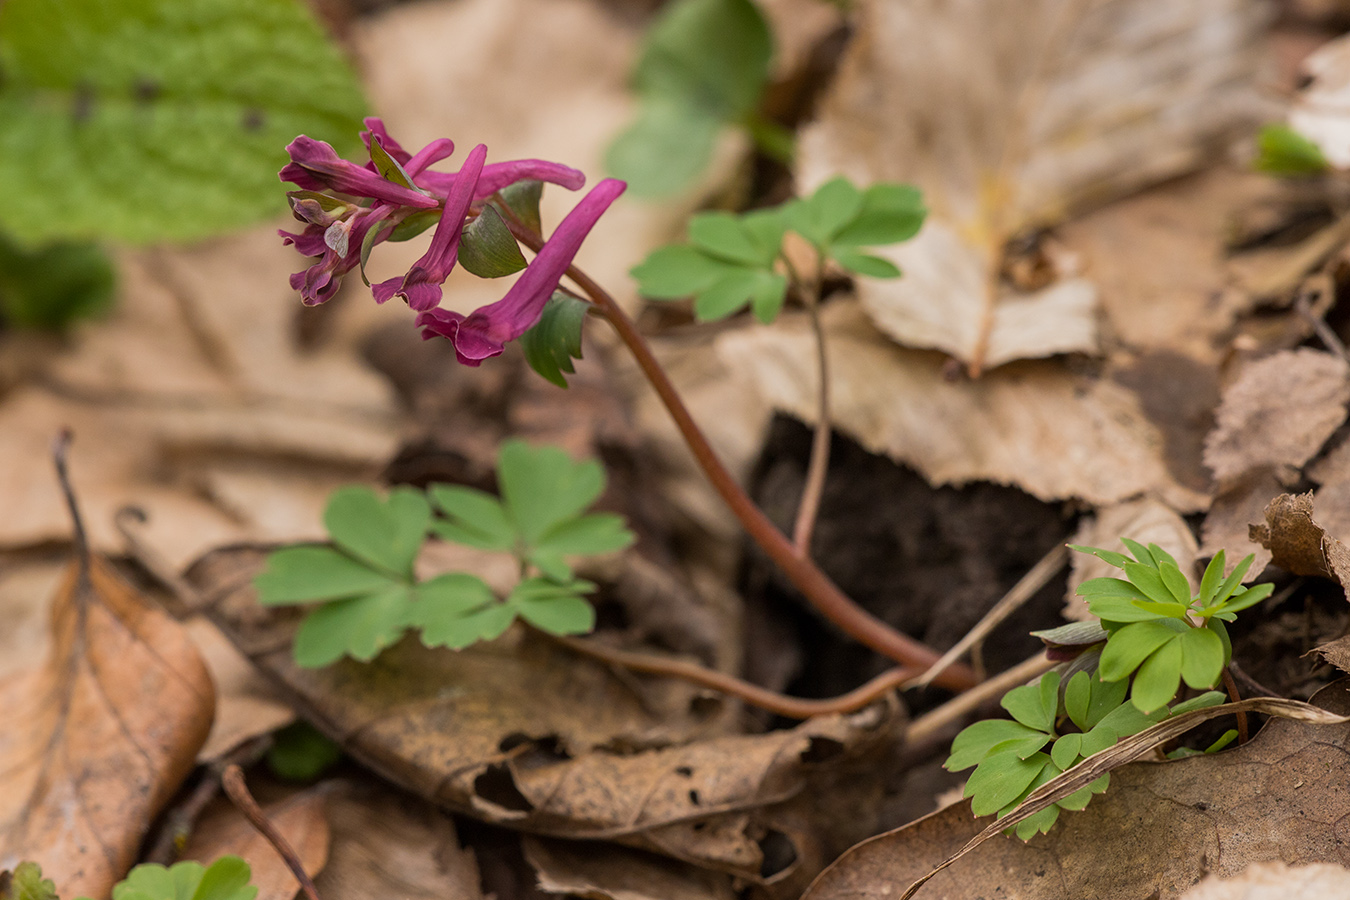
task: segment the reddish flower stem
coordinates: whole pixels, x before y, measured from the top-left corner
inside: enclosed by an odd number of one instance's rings
[[[617,332],[662,401],[706,477],[748,533],[820,613],[855,640],[906,667],[926,669],[939,659],[939,653],[921,642],[903,634],[857,605],[809,558],[798,554],[793,544],[753,502],[722,463],[692,417],[644,338],[612,296],[574,264],[566,272]],[[933,683],[944,688],[960,691],[974,686],[979,680],[968,666],[957,664],[943,672]],[[509,223],[515,236],[537,253],[543,242],[540,236],[516,221]]]

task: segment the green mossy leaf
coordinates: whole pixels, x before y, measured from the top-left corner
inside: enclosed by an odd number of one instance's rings
[[[29,244],[59,239],[111,238],[132,243],[194,240],[280,214],[287,206],[275,176],[286,160],[284,148],[298,133],[333,143],[340,153],[353,148],[366,106],[357,78],[304,3],[285,0],[8,0],[0,8],[0,167],[0,227]]]

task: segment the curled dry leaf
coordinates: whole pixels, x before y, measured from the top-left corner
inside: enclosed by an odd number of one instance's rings
[[[1202,556],[1212,557],[1221,550],[1225,551],[1226,568],[1230,573],[1240,560],[1251,554],[1256,557],[1243,579],[1244,583],[1252,581],[1259,577],[1271,560],[1271,551],[1251,537],[1251,528],[1263,522],[1265,510],[1273,499],[1284,492],[1284,488],[1269,468],[1249,473],[1232,484],[1215,497],[1202,526]]]
[[[859,287],[864,305],[888,334],[903,343],[942,349],[980,368],[1022,355],[1041,356],[1066,349],[1092,350],[1092,286],[1071,278],[1035,296],[1011,297],[995,278],[1006,241],[1020,232],[1197,166],[1211,156],[1214,140],[1251,118],[1256,54],[1266,10],[1238,0],[1176,5],[1165,0],[1014,0],[989,6],[977,3],[894,3],[872,0],[857,5],[858,27],[816,124],[802,134],[799,179],[810,188],[840,171],[863,183],[879,180],[917,182],[933,212],[920,238],[900,248],[895,257],[908,275],[896,282],[866,282]],[[1064,331],[1001,319],[996,309],[1006,301],[1024,305],[1026,320],[1071,313],[1057,323]],[[950,312],[935,320],[932,309]]]
[[[222,855],[237,855],[250,865],[251,873],[250,883],[258,887],[257,900],[292,900],[300,890],[300,885],[282,858],[266,839],[233,805],[222,801],[196,824],[181,856],[209,865]],[[326,809],[328,786],[320,786],[296,793],[282,801],[262,808],[271,823],[295,851],[306,872],[313,878],[323,869],[329,854],[330,832]]]
[[[1144,544],[1156,543],[1175,557],[1182,572],[1192,576],[1198,553],[1198,546],[1189,526],[1174,510],[1154,499],[1142,498],[1099,509],[1094,517],[1083,522],[1073,540],[1076,544],[1126,552],[1119,540],[1123,535]],[[1069,620],[1086,621],[1095,620],[1083,599],[1076,594],[1078,586],[1087,580],[1099,577],[1117,577],[1118,570],[1096,557],[1081,553],[1073,553],[1070,557],[1072,568],[1067,587],[1064,615]]]
[[[892,741],[895,719],[877,706],[850,716],[817,718],[793,730],[761,735],[728,734],[730,710],[682,682],[624,677],[528,632],[515,630],[498,641],[457,652],[428,649],[409,637],[368,665],[346,660],[317,671],[297,668],[289,647],[301,613],[259,608],[248,579],[261,567],[261,553],[236,548],[209,554],[188,573],[198,583],[225,589],[204,591],[219,597],[208,614],[251,660],[283,685],[303,714],[356,758],[395,783],[452,810],[525,831],[576,838],[610,839],[758,880],[763,854],[752,812],[806,793],[821,754],[831,757],[827,770]]]
[[[1204,459],[1222,485],[1258,469],[1301,466],[1313,457],[1346,417],[1346,404],[1350,399],[1350,381],[1345,360],[1335,355],[1305,348],[1278,352],[1246,366],[1223,394],[1214,429],[1206,439]]]
[[[967,803],[959,803],[853,848],[818,878],[802,900],[839,900],[875,896],[933,876],[917,890],[922,897],[1016,896],[1025,900],[1075,900],[1084,896],[1176,898],[1209,870],[1228,877],[1254,862],[1280,859],[1292,864],[1344,861],[1339,829],[1350,808],[1339,774],[1350,751],[1350,691],[1343,680],[1317,694],[1315,705],[1266,697],[1185,714],[1125,740],[1037,790],[1023,807],[1025,811],[1087,784],[1112,764],[1093,761],[1111,754],[1114,765],[1203,720],[1240,707],[1291,718],[1273,719],[1254,740],[1236,750],[1213,756],[1197,756],[1162,765],[1138,763],[1114,770],[1109,790],[1083,811],[1065,815],[1051,832],[1027,844],[999,833],[1014,817],[980,828],[989,819],[973,820]]]
[[[985,480],[1015,485],[1044,501],[1079,497],[1095,505],[1107,505],[1149,493],[1182,513],[1205,508],[1208,496],[1179,482],[1164,461],[1162,436],[1141,411],[1137,395],[1112,381],[1076,375],[1054,363],[1029,361],[998,370],[977,381],[945,379],[940,355],[899,348],[876,331],[854,303],[838,300],[823,310],[831,363],[833,418],[836,426],[852,435],[867,449],[916,468],[932,484]],[[812,333],[804,320],[785,315],[774,326],[735,330],[716,339],[717,354],[735,377],[751,381],[770,404],[810,422],[816,410],[814,369],[802,362],[814,356]]]
[[[85,567],[74,565],[54,602],[52,616],[53,644],[45,665],[0,681],[0,870],[26,859],[38,861],[63,896],[104,897],[133,864],[148,826],[190,770],[210,727],[215,693],[203,663],[180,625],[144,601],[97,555]]]
[[[1313,518],[1313,493],[1297,495],[1282,494],[1271,501],[1265,509],[1265,523],[1250,526],[1250,538],[1272,551],[1272,563],[1295,574],[1329,578],[1340,583],[1350,597],[1350,549],[1323,529]]]

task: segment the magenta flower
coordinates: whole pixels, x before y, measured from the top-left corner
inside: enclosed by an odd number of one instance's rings
[[[421,312],[416,320],[424,338],[445,337],[453,343],[458,361],[465,365],[478,366],[485,359],[502,354],[505,343],[520,337],[538,321],[546,304],[589,233],[600,217],[626,188],[626,182],[607,178],[590,191],[563,220],[521,276],[501,300],[478,309],[467,316],[453,311],[437,308]]]
[[[419,312],[436,308],[442,296],[441,285],[454,267],[465,220],[470,208],[487,153],[486,145],[479,144],[469,155],[450,188],[430,246],[427,251],[404,276],[390,279],[371,286],[377,303],[383,303],[395,296],[401,296],[410,308]]]

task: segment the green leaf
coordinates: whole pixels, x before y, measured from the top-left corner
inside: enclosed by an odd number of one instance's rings
[[[416,588],[416,600],[408,613],[408,624],[421,630],[421,641],[428,647],[444,646],[460,650],[480,640],[490,640],[500,635],[514,621],[514,613],[500,604],[487,584],[476,576],[466,573],[449,573],[420,583]]]
[[[778,248],[767,251],[743,225],[738,216],[725,212],[699,213],[691,218],[688,226],[690,243],[705,253],[731,263],[753,267],[763,267],[771,265]]]
[[[961,731],[953,741],[950,755],[943,767],[951,771],[957,771],[976,765],[986,757],[994,746],[1020,740],[1032,741],[1039,740],[1041,747],[1051,739],[1049,735],[1014,721],[1003,719],[985,719],[976,722]]]
[[[811,197],[791,202],[784,207],[785,222],[788,226],[819,248],[825,248],[860,213],[863,202],[863,195],[846,177],[838,176],[820,186]]]
[[[35,862],[26,861],[18,864],[11,874],[8,892],[0,895],[5,900],[58,900],[54,882],[50,879],[42,879],[40,866]]]
[[[545,306],[538,322],[521,337],[520,344],[528,363],[538,374],[559,387],[567,388],[566,375],[576,372],[572,360],[582,358],[581,335],[589,304],[560,291],[555,291]]]
[[[370,489],[360,485],[340,488],[331,495],[324,514],[324,522],[335,544],[352,555],[401,578],[411,579],[413,563],[426,535],[431,517],[429,504],[421,492],[409,487],[396,487],[383,501]]]
[[[1085,787],[1056,802],[1056,805],[1065,810],[1072,811],[1080,811],[1088,805],[1093,795],[1105,792],[1109,785],[1110,773],[1106,773]]]
[[[620,550],[630,545],[635,539],[635,535],[626,528],[623,516],[609,513],[599,513],[586,515],[560,523],[541,536],[535,545],[535,549],[562,555],[594,555]]]
[[[606,152],[605,167],[608,173],[628,182],[630,191],[636,196],[653,198],[670,195],[686,187],[701,173],[711,157],[716,138],[725,121],[716,113],[684,98],[657,96],[646,99],[641,105],[637,119],[615,139]]]
[[[1150,550],[1138,542],[1131,539],[1122,537],[1121,542],[1135,557],[1138,563],[1156,569],[1159,561],[1153,555]]]
[[[485,550],[511,551],[515,548],[517,537],[515,526],[510,521],[502,504],[496,497],[479,490],[459,485],[435,484],[428,487],[428,494],[438,510],[448,516],[449,520],[435,520],[430,528],[444,539]]]
[[[1083,731],[1089,730],[1091,726],[1087,725],[1092,689],[1092,679],[1087,672],[1079,671],[1071,677],[1065,687],[1064,696],[1064,704],[1066,713],[1072,722]]]
[[[748,302],[755,302],[757,317],[771,322],[781,308],[787,287],[787,278],[781,274],[742,268],[730,272],[696,296],[694,308],[697,318],[704,322],[718,320],[739,311]]]
[[[1025,842],[1040,833],[1047,833],[1057,821],[1060,813],[1060,805],[1052,804],[1030,816],[1018,823],[1015,828],[1015,833],[1017,837]]]
[[[1235,740],[1239,736],[1239,732],[1235,729],[1229,729],[1202,752],[1209,754],[1215,753],[1223,749]]]
[[[1202,577],[1199,595],[1200,604],[1202,608],[1212,606],[1217,596],[1217,591],[1223,579],[1223,571],[1225,564],[1225,554],[1221,548],[1207,566]]]
[[[1118,598],[1128,600],[1144,600],[1148,599],[1146,595],[1131,583],[1122,579],[1111,577],[1100,577],[1085,581],[1077,588],[1077,594],[1089,600],[1100,597]]]
[[[1167,618],[1183,619],[1187,617],[1190,608],[1180,603],[1157,603],[1150,601],[1132,601],[1131,605],[1138,609],[1150,614],[1154,618],[1162,617]]]
[[[479,216],[471,221],[463,230],[458,250],[458,262],[470,273],[483,278],[496,278],[516,273],[526,267],[526,260],[516,240],[498,211],[492,205],[486,205]]]
[[[523,180],[507,186],[499,191],[493,203],[499,203],[507,209],[522,223],[538,234],[543,234],[540,206],[543,189],[543,182],[534,180]]]
[[[1188,628],[1178,639],[1182,655],[1180,672],[1187,685],[1194,689],[1210,688],[1218,682],[1225,662],[1223,642],[1216,633],[1204,628]]]
[[[1016,720],[1039,731],[1052,732],[1057,711],[1059,676],[1057,672],[1047,672],[1036,685],[1025,685],[1011,690],[1004,695],[1001,704]]]
[[[566,585],[559,585],[542,578],[530,578],[518,584],[507,600],[507,604],[514,608],[522,618],[539,629],[554,634],[565,635],[589,633],[595,626],[595,613],[592,605],[577,593],[578,589],[594,588],[586,582],[576,582]]]
[[[1259,171],[1281,176],[1304,176],[1320,174],[1328,170],[1330,165],[1320,148],[1316,143],[1285,125],[1272,124],[1263,127],[1257,137],[1258,155],[1253,167]]]
[[[1114,743],[1119,739],[1139,732],[1166,718],[1169,712],[1164,706],[1147,713],[1142,711],[1133,703],[1124,703],[1106,715],[1094,729],[1094,733],[1100,729],[1111,734],[1112,738],[1109,745]],[[1086,756],[1086,745],[1084,751]]]
[[[1065,691],[1065,705],[1066,711],[1075,725],[1085,732],[1092,730],[1105,716],[1124,702],[1129,685],[1124,681],[1104,682],[1083,672],[1078,672],[1071,679]]]
[[[302,624],[295,638],[293,652],[296,663],[303,668],[319,668],[330,664],[345,656],[364,661],[372,660],[381,650],[397,641],[406,629],[412,600],[412,589],[406,586],[397,586],[379,593],[330,602],[311,612]]]
[[[1012,755],[1022,759],[1027,758],[1040,750],[1052,739],[1053,735],[1032,729],[1026,736],[1006,740],[992,746],[985,756]]]
[[[268,555],[264,569],[254,580],[259,603],[266,606],[285,605],[349,598],[390,588],[393,584],[390,577],[330,547],[307,545],[285,547]]]
[[[1150,656],[1161,647],[1179,637],[1178,625],[1183,629],[1189,629],[1187,625],[1176,620],[1155,620],[1127,625],[1112,634],[1102,653],[1098,671],[1101,681],[1117,681],[1126,677],[1133,672]]]
[[[274,734],[265,759],[272,773],[283,780],[298,782],[311,782],[317,779],[340,760],[342,756],[341,748],[307,722],[298,721],[281,729]]]
[[[596,461],[574,462],[562,448],[550,446],[532,448],[523,441],[513,440],[503,444],[499,452],[498,469],[500,486],[508,516],[525,542],[534,546],[542,536],[565,520],[583,512],[603,491],[605,479],[603,470]]]
[[[1051,751],[1051,758],[1055,765],[1062,770],[1067,770],[1077,761],[1081,747],[1083,735],[1078,733],[1073,733],[1062,736],[1056,740]]]
[[[29,250],[21,247],[0,233],[0,323],[17,327],[60,331],[80,319],[98,316],[111,309],[114,297],[115,277],[111,262],[97,245],[90,243],[56,243]]]
[[[869,277],[884,279],[897,278],[901,276],[901,270],[893,263],[883,258],[847,249],[840,249],[836,248],[831,251],[832,258],[844,268],[857,274]]]
[[[1025,759],[1007,754],[987,757],[980,763],[967,781],[964,796],[972,798],[972,810],[977,817],[997,812],[1021,795],[1051,761],[1047,754],[1037,753]]]
[[[287,159],[283,147],[299,133],[330,142],[341,152],[353,148],[366,106],[356,76],[304,3],[285,0],[8,0],[0,8],[0,167],[0,226],[26,244],[65,238],[108,238],[139,243],[194,240],[280,214],[287,207],[275,175]]]
[[[148,863],[133,867],[125,879],[114,886],[112,892],[113,900],[253,900],[259,889],[248,884],[251,872],[246,862],[235,856],[222,856],[215,860],[209,868],[193,861],[179,862],[168,868],[158,864]]]
[[[1158,569],[1144,564],[1132,563],[1125,566],[1125,573],[1130,582],[1146,595],[1147,599],[1159,603],[1173,603],[1175,599],[1169,589],[1163,581]]]
[[[909,240],[919,231],[926,215],[921,193],[915,186],[893,183],[877,183],[864,190],[861,209],[848,225],[835,235],[832,243],[836,246],[880,246],[893,244]]]
[[[1119,624],[1152,621],[1156,621],[1159,617],[1157,613],[1141,608],[1137,604],[1141,602],[1111,597],[1089,599],[1088,604],[1089,610],[1102,621],[1104,626],[1109,627],[1113,624]]]
[[[769,73],[774,44],[766,21],[756,5],[748,0],[679,0],[667,7],[648,31],[642,53],[634,74],[634,85],[646,101],[658,96],[692,104],[723,121],[734,121],[756,107]]]
[[[1160,646],[1139,668],[1134,678],[1131,694],[1131,701],[1140,711],[1147,713],[1163,708],[1175,698],[1180,682],[1183,658],[1181,641],[1172,640]]]
[[[1235,613],[1255,605],[1265,600],[1273,593],[1274,584],[1266,583],[1234,592],[1229,599],[1217,605],[1223,612]]]
[[[408,214],[389,231],[387,239],[392,242],[403,242],[415,238],[439,222],[442,212],[438,207],[429,209],[418,209]],[[368,259],[370,248],[374,245],[376,233],[381,229],[372,227],[367,233],[362,245],[362,266]]]
[[[638,281],[639,291],[643,296],[654,299],[681,299],[705,290],[730,273],[740,271],[739,267],[711,258],[692,246],[674,245],[660,248],[650,254],[642,263],[630,270],[630,274]]]
[[[1174,561],[1168,560],[1162,560],[1159,565],[1158,571],[1161,581],[1175,600],[1184,610],[1188,607],[1192,599],[1189,581]]]
[[[1132,560],[1123,554],[1113,551],[1081,545],[1069,544],[1069,548],[1078,552],[1086,553],[1097,557],[1117,568],[1122,568]]]

